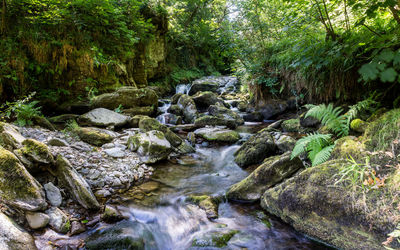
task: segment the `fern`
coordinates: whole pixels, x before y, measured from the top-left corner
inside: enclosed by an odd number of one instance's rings
[[[325,126],[331,131],[340,137],[348,135],[349,131],[349,127],[348,122],[347,115],[342,115],[343,109],[339,107],[334,108],[332,104],[326,105],[322,104],[320,105],[307,105],[306,107],[310,108],[305,117],[311,116],[319,120],[320,120],[321,124]]]
[[[307,152],[308,156],[312,163],[312,167],[318,165],[328,160],[333,149],[333,146],[331,140],[332,135],[328,134],[324,134],[314,133],[302,138],[298,140],[293,150],[291,155],[291,159],[297,157],[303,153]]]
[[[374,112],[379,108],[380,104],[379,102],[375,101],[379,96],[374,92],[370,97],[353,105],[349,107],[349,111],[347,113],[347,125],[350,126],[351,121],[362,114],[362,113],[366,113],[370,114]]]

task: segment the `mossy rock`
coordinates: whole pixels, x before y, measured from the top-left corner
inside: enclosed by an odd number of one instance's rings
[[[125,109],[121,112],[124,114],[130,116],[142,115],[147,116],[152,116],[154,115],[156,110],[155,107],[156,106],[147,106],[143,107],[135,107],[127,109]]]
[[[385,108],[381,108],[377,110],[367,119],[367,121],[368,123],[373,122],[380,118],[381,116],[387,112],[389,111]]]
[[[356,137],[352,136],[348,136],[341,138],[336,141],[335,146],[332,152],[331,157],[333,159],[348,159],[351,157],[356,160],[360,160],[367,155],[365,144],[359,141]]]
[[[232,120],[225,119],[221,117],[217,117],[209,115],[205,115],[200,117],[195,120],[194,124],[199,127],[212,126],[226,126],[233,129],[237,127],[236,123]]]
[[[51,117],[48,119],[51,123],[61,124],[66,123],[72,120],[76,120],[79,116],[80,115],[72,114],[64,114],[62,115]]]
[[[80,139],[85,142],[95,146],[101,146],[112,141],[113,139],[112,135],[107,134],[96,128],[87,128],[77,127],[79,128],[75,128],[73,132],[77,134]]]
[[[21,164],[17,157],[9,151],[0,147],[0,198],[4,203],[23,210],[34,211],[43,210],[47,205],[43,188],[30,174]]]
[[[192,247],[217,248],[222,248],[227,246],[229,241],[235,234],[239,233],[239,231],[237,230],[222,230],[220,231],[214,231],[208,232],[200,236],[195,238],[192,243]]]
[[[197,117],[198,115],[198,113],[196,105],[192,98],[190,96],[183,94],[179,99],[177,103],[178,107],[182,110],[183,117],[185,122],[188,123],[193,123]]]
[[[49,122],[49,120],[42,116],[35,115],[37,116],[32,117],[33,124],[49,130],[52,131],[56,131],[55,127]]]
[[[207,110],[207,109],[210,105],[214,105],[218,103],[224,105],[224,101],[216,96],[218,95],[213,92],[207,91],[203,92],[200,92],[196,93],[193,97],[194,103],[195,101],[196,107],[200,110]]]
[[[219,86],[219,84],[215,82],[208,81],[204,81],[200,82],[201,81],[194,81],[189,91],[189,95],[191,96],[194,95],[199,92],[209,91],[212,92],[216,92]]]
[[[240,139],[240,135],[236,131],[214,127],[208,127],[204,128],[198,129],[194,131],[194,134],[203,138],[208,141],[220,143],[234,143]]]
[[[234,126],[239,126],[244,124],[244,119],[237,113],[227,108],[220,105],[211,105],[208,110],[209,114],[216,117],[221,118],[228,121],[232,122],[236,125]]]
[[[139,128],[139,122],[143,119],[150,118],[149,116],[143,115],[136,115],[132,117],[129,122],[129,126],[132,128]]]
[[[43,143],[33,139],[27,139],[22,143],[23,147],[19,149],[22,154],[30,161],[34,163],[39,164],[49,165],[54,163],[54,158],[48,147],[48,146]]]
[[[360,119],[356,119],[352,120],[352,121],[350,125],[350,128],[354,131],[360,133],[364,133],[367,127],[368,127],[368,123]]]
[[[281,127],[285,132],[300,132],[301,130],[300,119],[290,119],[282,122]]]
[[[0,123],[0,146],[1,146],[9,150],[17,149],[18,148],[22,147],[22,143],[25,139],[17,130],[13,125],[7,123],[1,122]]]
[[[167,126],[160,123],[157,119],[151,118],[144,118],[139,121],[139,128],[145,132],[151,131],[154,130],[160,131],[164,133],[168,132],[167,131]]]
[[[197,205],[206,212],[207,218],[210,219],[214,219],[218,218],[218,212],[219,200],[214,198],[207,195],[203,195],[199,196],[191,195],[186,200],[186,201],[191,202]]]
[[[164,133],[160,131],[153,130],[145,133],[139,133],[133,136],[129,137],[128,142],[128,148],[132,151],[137,151],[140,156],[144,162],[149,163],[154,163],[158,161],[166,159],[171,152],[172,148],[170,143],[165,137]]]

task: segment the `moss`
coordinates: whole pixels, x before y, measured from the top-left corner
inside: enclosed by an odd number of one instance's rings
[[[239,231],[237,230],[229,230],[231,231],[225,233],[215,232],[210,232],[211,236],[204,239],[194,239],[192,243],[193,248],[194,247],[213,247],[222,248],[227,246],[229,241],[235,234],[239,233]]]
[[[357,138],[352,136],[348,136],[339,139],[336,141],[334,149],[332,152],[332,158],[337,159],[346,159],[350,156],[355,159],[358,160],[358,159],[362,159],[366,154],[365,144],[357,140]]]
[[[83,128],[79,127],[74,129],[74,131],[79,137],[82,141],[86,142],[95,146],[101,146],[104,144],[111,142],[114,138],[110,135],[102,132],[94,128]]]
[[[381,108],[377,110],[367,119],[367,122],[372,122],[377,120],[378,119],[389,110],[385,109],[387,108]]]
[[[159,121],[153,118],[144,118],[139,121],[139,128],[146,132],[153,130],[162,131],[160,132],[166,133],[167,131],[167,127],[159,122]]]
[[[32,139],[28,139],[24,141],[23,141],[22,145],[24,145],[24,147],[20,149],[23,154],[31,156],[31,158],[35,158],[33,160],[39,161],[42,163],[53,163],[54,159],[48,147],[48,146],[41,142]]]
[[[200,202],[205,200],[209,198],[209,197],[210,196],[206,195],[197,196],[192,195],[190,196],[187,198],[186,197],[186,201],[193,202],[193,203],[198,205]]]
[[[350,127],[353,131],[355,131],[360,133],[364,133],[368,125],[368,123],[360,119],[355,119],[351,122]]]
[[[62,226],[61,231],[62,233],[66,233],[70,231],[71,227],[71,223],[70,220],[66,220],[68,221]]]
[[[286,132],[299,132],[301,129],[300,123],[300,119],[291,119],[289,120],[283,121],[281,125],[282,129]]]

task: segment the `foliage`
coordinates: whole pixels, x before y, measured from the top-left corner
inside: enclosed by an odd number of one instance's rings
[[[291,159],[299,156],[304,153],[307,153],[308,157],[311,161],[313,166],[318,165],[328,160],[335,145],[332,142],[332,135],[328,134],[313,133],[315,134],[310,134],[298,140],[293,150],[291,155]]]
[[[334,108],[333,104],[325,105],[326,104],[317,105],[313,105],[309,104],[311,105],[307,105],[308,111],[305,116],[306,118],[310,116],[320,120],[321,124],[325,126],[330,130],[340,137],[348,135],[349,131],[349,124],[347,115],[341,114],[343,111],[343,109],[339,107]]]
[[[121,113],[123,109],[123,105],[120,104],[117,108],[115,108],[114,112],[119,113]]]
[[[39,102],[37,101],[31,101],[35,93],[33,93],[21,100],[18,100],[14,102],[7,102],[0,107],[1,110],[3,110],[4,117],[8,119],[16,119],[16,123],[20,126],[32,125],[33,123],[32,119],[36,116],[41,116],[41,112],[40,111],[41,107],[37,107],[37,106]]]

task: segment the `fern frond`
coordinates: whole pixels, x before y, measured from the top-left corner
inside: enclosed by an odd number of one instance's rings
[[[314,160],[312,160],[312,166],[316,166],[325,162],[329,159],[333,150],[335,146],[336,145],[330,145],[325,147],[321,150],[315,155]]]
[[[320,141],[324,141],[327,142],[331,139],[332,135],[331,134],[327,134],[313,133],[315,134],[310,134],[305,137],[302,138],[297,141],[295,146],[293,150],[291,155],[291,159],[293,159],[303,153],[308,151],[308,145],[311,143],[323,143]]]
[[[339,107],[333,108],[335,107],[331,104],[328,105],[323,104],[316,106],[312,106],[310,110],[306,113],[305,117],[311,116],[319,120],[320,120],[321,124],[327,126],[329,130],[333,132],[339,136],[344,136],[348,135],[349,127],[347,123],[347,119],[346,115],[341,115],[343,109]]]

